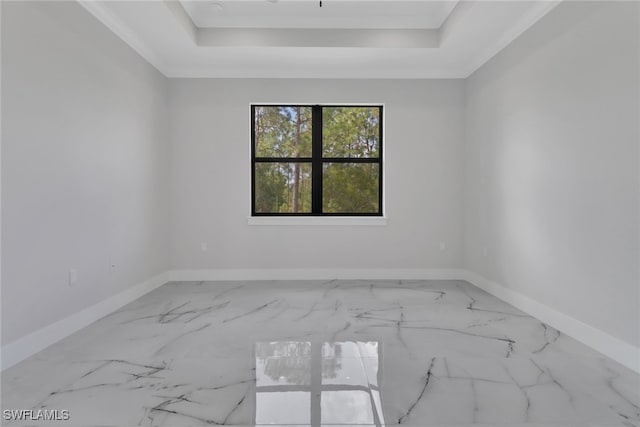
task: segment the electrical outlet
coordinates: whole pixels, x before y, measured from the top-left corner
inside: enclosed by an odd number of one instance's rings
[[[446,249],[446,244],[444,242],[440,242],[439,246],[440,250],[440,251],[444,252]]]
[[[206,242],[202,242],[204,243],[201,243],[201,251],[204,252],[208,251],[208,244]]]
[[[115,263],[111,263],[109,269],[111,273],[115,273],[117,269],[117,267]]]
[[[483,256],[486,257],[488,256],[488,248],[486,247],[484,247],[482,251]]]

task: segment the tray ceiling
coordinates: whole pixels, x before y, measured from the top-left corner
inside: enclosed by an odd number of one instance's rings
[[[88,10],[164,74],[170,77],[269,78],[465,78],[556,6],[560,1],[488,0],[396,0],[324,0],[321,8],[317,0],[181,0],[105,1],[77,0]]]
[[[227,0],[180,0],[181,4],[192,20],[195,26],[201,28],[211,27],[254,28],[333,28],[350,29],[435,29],[441,27],[459,0],[431,1],[411,1],[395,0],[391,1],[335,0],[324,0],[321,8],[318,0],[281,0],[277,1]]]

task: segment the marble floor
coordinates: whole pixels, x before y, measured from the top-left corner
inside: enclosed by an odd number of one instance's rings
[[[377,281],[271,282],[171,282],[2,373],[2,410],[33,409],[32,418],[67,410],[68,421],[3,421],[5,425],[116,426],[286,425],[311,426],[390,426],[398,424],[424,426],[640,426],[640,376],[522,312],[467,283],[458,281]]]

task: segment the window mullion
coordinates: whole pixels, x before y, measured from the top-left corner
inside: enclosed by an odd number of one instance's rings
[[[312,213],[316,215],[322,214],[322,186],[323,182],[322,175],[323,171],[322,156],[323,153],[322,142],[323,135],[322,130],[323,125],[322,106],[317,105],[312,107]]]
[[[383,150],[384,146],[383,141],[383,115],[382,106],[378,106],[378,114],[379,120],[378,129],[379,133],[378,138],[379,143],[378,154],[379,169],[378,184],[378,211],[379,215],[383,215],[383,167],[382,163],[383,155]]]
[[[256,130],[255,111],[256,106],[252,105],[251,108],[251,210],[252,216],[256,214],[256,176],[255,172],[256,164],[256,135],[255,128]]]

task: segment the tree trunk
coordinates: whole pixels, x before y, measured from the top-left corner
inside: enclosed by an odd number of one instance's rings
[[[293,194],[293,212],[297,213],[299,209],[299,202],[300,180],[300,163],[296,162],[294,165],[294,171]],[[294,145],[296,150],[295,157],[298,158],[300,157],[298,148],[300,143],[301,137],[301,125],[300,108],[296,106],[296,119],[295,140]]]

